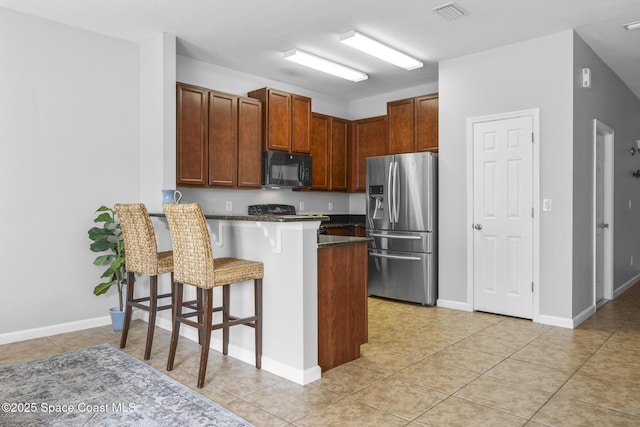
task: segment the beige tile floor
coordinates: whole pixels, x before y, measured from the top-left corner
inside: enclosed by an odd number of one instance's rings
[[[373,298],[369,298],[369,343],[364,345],[359,359],[324,373],[322,379],[306,386],[301,386],[214,351],[210,356],[206,386],[198,391],[259,426],[324,426],[328,425],[393,426],[640,426],[640,283],[613,300],[575,330],[546,326],[519,319],[481,313],[468,313],[436,307],[424,307]],[[0,366],[106,342],[118,347],[119,337],[109,326],[0,346]],[[174,370],[167,375],[195,389],[198,355],[198,345],[183,338],[180,343]],[[150,364],[165,373],[169,332],[157,329]],[[132,328],[126,351],[137,358],[142,358],[147,323],[136,321]]]

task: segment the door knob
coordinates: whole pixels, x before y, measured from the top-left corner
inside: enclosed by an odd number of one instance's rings
[[[600,228],[608,228],[609,226],[609,224],[605,223],[604,223],[600,225]]]
[[[482,225],[483,224],[475,224],[474,227],[476,230],[481,230],[483,228]]]

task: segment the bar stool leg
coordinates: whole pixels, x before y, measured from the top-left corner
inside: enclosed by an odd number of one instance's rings
[[[133,272],[127,272],[127,292],[125,306],[125,317],[123,327],[121,334],[120,348],[125,348],[132,314],[132,308],[131,303],[133,299],[134,290],[135,276]]]
[[[199,324],[203,324],[203,288],[196,288],[196,305],[198,314],[197,315],[197,320]],[[202,341],[203,335],[202,337],[203,330],[198,328],[198,343],[202,345]]]
[[[154,333],[156,319],[157,309],[158,283],[158,277],[159,276],[155,275],[150,277],[150,287],[149,310],[149,316],[147,336],[144,356],[144,360],[148,360],[150,357]]]
[[[197,385],[198,388],[202,388],[204,385],[206,373],[212,328],[213,318],[213,293],[211,288],[203,289],[204,304],[203,321],[204,323],[198,326],[202,331],[202,337],[201,352]]]
[[[256,363],[256,368],[261,370],[262,344],[262,279],[254,279],[254,311],[256,319],[254,323],[255,327],[255,341]]]
[[[223,329],[223,354],[228,355],[229,333],[229,328],[227,324],[229,321],[230,313],[229,315],[230,297],[230,285],[223,285],[222,294],[223,298],[222,315]]]
[[[173,325],[168,359],[167,366],[167,370],[170,371],[173,369],[174,360],[178,342],[180,323],[179,319],[182,313],[183,291],[183,283],[175,283],[175,289],[173,313]]]

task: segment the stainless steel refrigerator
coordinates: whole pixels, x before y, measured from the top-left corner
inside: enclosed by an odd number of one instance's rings
[[[369,243],[368,274],[368,294],[394,299],[419,303],[425,305],[435,305],[437,295],[437,153],[411,153],[368,158],[366,163],[367,211],[367,235],[374,239]]]

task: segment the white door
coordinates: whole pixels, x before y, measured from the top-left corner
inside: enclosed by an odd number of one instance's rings
[[[613,153],[614,131],[603,123],[596,119],[594,123],[594,176],[593,183],[594,189],[593,222],[594,231],[593,240],[593,266],[594,288],[594,303],[597,308],[613,298],[612,284],[613,280],[612,268],[613,262],[613,207],[612,203],[613,191]]]
[[[604,136],[598,132],[596,133],[595,150],[595,222],[596,226],[595,233],[595,298],[596,306],[602,304],[604,297],[604,234],[609,225],[605,222],[604,207]]]
[[[532,319],[533,313],[533,119],[530,115],[473,123],[473,155],[473,278],[474,310]]]

